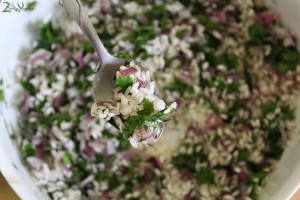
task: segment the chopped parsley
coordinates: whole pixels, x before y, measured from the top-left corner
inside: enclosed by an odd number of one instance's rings
[[[243,67],[243,72],[246,83],[250,92],[254,91],[253,90],[253,83],[251,75],[248,68],[248,64],[245,60],[244,62]]]
[[[189,94],[194,94],[195,91],[194,90],[193,86],[189,85],[185,83],[184,83],[177,78],[174,78],[173,82],[168,86],[164,88],[166,89],[164,90],[177,91],[181,94],[179,95],[183,95],[187,92]]]
[[[138,112],[138,114],[133,116],[129,116],[123,123],[123,128],[122,126],[124,137],[125,139],[129,138],[134,131],[141,128],[146,127],[146,125],[150,122],[155,122],[158,120],[164,121],[164,122],[169,120],[169,119],[164,113],[163,115],[163,111],[158,112],[154,114],[151,113],[155,110],[153,110],[153,103],[148,100],[149,99],[145,99],[143,102],[144,110]]]
[[[226,81],[224,76],[223,75],[219,75],[217,78],[215,84],[216,82],[216,87],[218,90],[222,92],[225,91],[229,94],[238,92],[239,88],[239,85],[236,83],[229,83]]]
[[[293,111],[296,111],[292,109],[291,106],[287,105],[285,105],[281,107],[281,113],[283,120],[294,120],[295,118],[295,112]]]
[[[268,136],[267,138],[269,143],[267,148],[264,152],[265,156],[268,157],[276,159],[280,159],[283,152],[283,148],[281,142],[282,138],[281,131],[277,125],[275,128],[271,127],[267,130],[268,134]]]
[[[196,171],[195,170],[195,162],[197,161],[195,156],[186,154],[179,154],[177,155],[172,157],[172,164],[177,168],[183,170],[188,170],[192,172]]]
[[[72,157],[70,153],[66,153],[62,158],[63,162],[67,165],[72,165],[73,162]]]
[[[255,178],[257,179],[261,182],[263,181],[267,174],[264,170],[265,166],[264,165],[260,163],[257,163],[250,161],[247,162],[247,166],[249,173],[249,178],[247,182],[247,185],[255,185],[258,183],[254,180]]]
[[[220,30],[221,28],[220,24],[217,23],[211,20],[204,16],[199,16],[198,19],[199,23],[203,25],[205,28],[213,30]]]
[[[0,90],[0,102],[4,101],[4,94],[3,90]]]
[[[128,75],[124,75],[126,76],[121,76],[118,78],[117,78],[115,82],[116,86],[119,86],[120,87],[122,92],[124,93],[127,89],[128,87],[132,86],[133,82],[132,78]]]
[[[167,24],[168,16],[167,18],[166,12],[167,14],[166,4],[160,4],[162,5],[157,5],[153,6],[151,10],[148,10],[145,14],[145,15],[149,21],[159,20],[158,21],[159,25],[163,30]]]
[[[254,45],[261,44],[264,40],[267,32],[265,27],[262,23],[256,22],[255,22],[249,27],[248,31],[249,30],[250,41],[248,42],[252,45]]]
[[[206,44],[211,48],[215,50],[217,50],[221,45],[221,41],[217,38],[211,33],[207,31],[206,30],[204,34],[206,39]]]
[[[215,183],[214,178],[214,174],[213,170],[209,167],[201,167],[196,176],[196,180],[197,180],[199,184],[206,184],[210,185]]]
[[[186,29],[182,29],[178,31],[177,30],[176,36],[180,38],[184,37],[186,34],[188,30]]]
[[[121,58],[133,59],[133,56],[128,54],[120,53],[118,53],[117,52],[116,57]]]
[[[225,55],[224,58],[224,63],[228,69],[236,69],[239,65],[240,64],[238,56],[234,55],[236,54],[231,54],[229,53]]]
[[[23,146],[22,153],[24,158],[31,157],[29,156],[34,156],[36,155],[36,151],[32,146],[31,144],[27,144]]]
[[[296,69],[296,67],[299,62],[300,56],[299,58],[299,53],[296,48],[287,48],[280,45],[273,45],[270,53],[267,57],[267,60],[271,63],[274,70],[279,73],[284,74],[288,72],[288,71],[292,71]]]
[[[98,171],[95,176],[95,179],[98,181],[102,181],[108,179],[109,175],[107,171]]]
[[[35,88],[33,84],[32,84],[28,81],[24,80],[20,80],[19,84],[20,82],[20,84],[23,88],[25,90],[31,95],[33,96],[37,93],[37,89]]]
[[[143,110],[138,113],[144,115],[149,115],[154,111],[153,107],[153,103],[151,102],[147,99],[146,98],[143,102]]]
[[[94,48],[90,42],[86,41],[87,42],[82,42],[81,47],[80,45],[80,49],[84,50],[83,51],[83,52],[88,53],[94,52],[95,51]]]
[[[246,149],[242,149],[241,151],[240,149],[237,160],[240,161],[247,161],[250,155],[250,152]]]
[[[217,104],[209,99],[210,98],[204,98],[205,102],[206,103],[207,103],[209,107],[214,113],[219,114],[220,114],[220,110]]]
[[[274,112],[277,106],[277,102],[276,101],[272,101],[270,100],[268,101],[261,106],[261,109],[263,116],[269,115],[267,114]]]
[[[154,32],[154,28],[151,26],[141,26],[133,30],[132,31],[132,32],[127,35],[124,36],[123,40],[128,41],[134,42],[136,46],[135,46],[134,50],[133,55],[136,56],[143,51],[144,46],[148,41],[152,40],[156,37],[156,33]]]
[[[117,188],[121,183],[119,179],[119,176],[115,174],[113,174],[109,179],[109,181],[108,186],[110,190],[113,190]]]
[[[58,43],[60,43],[64,40],[63,39],[61,35],[58,31],[54,29],[51,22],[49,22],[43,24],[40,29],[40,36],[38,40],[38,43],[35,49],[44,49],[51,50],[52,43],[53,44]]]

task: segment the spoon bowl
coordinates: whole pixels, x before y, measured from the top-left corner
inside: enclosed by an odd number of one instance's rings
[[[113,57],[113,58],[110,63],[106,63],[105,65],[101,66],[100,65],[102,64],[98,63],[97,69],[99,69],[99,70],[95,75],[93,83],[93,89],[94,101],[97,102],[105,101],[109,101],[113,99],[113,91],[115,88],[115,76],[121,65],[125,65],[127,61],[125,60],[127,59]]]

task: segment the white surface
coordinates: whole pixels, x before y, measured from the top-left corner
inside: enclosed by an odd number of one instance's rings
[[[20,51],[24,47],[31,47],[33,34],[29,34],[28,28],[28,24],[32,24],[47,17],[53,10],[53,6],[58,4],[58,0],[52,1],[40,1],[35,11],[31,13],[2,13],[4,4],[0,4],[0,22],[1,26],[0,37],[0,78],[4,79],[6,85],[13,85],[13,71],[17,63]],[[0,169],[3,174],[22,200],[42,200],[47,199],[32,182],[26,169],[21,163],[16,149],[11,141],[9,136],[12,131],[10,127],[5,124],[3,117],[14,124],[16,117],[14,109],[9,105],[7,100],[6,104],[0,103]],[[270,200],[281,200],[288,199],[295,192],[299,185],[300,181],[300,160],[299,151],[300,153],[299,137],[300,123],[297,123],[297,130],[293,134],[293,138],[291,143],[284,153],[283,157],[278,166],[279,170],[275,171],[275,173],[271,175],[269,183],[262,193],[261,199]],[[286,24],[289,25],[300,38],[300,0],[277,0],[277,4],[275,7],[281,13]],[[18,96],[13,96],[13,89],[5,89],[5,94],[6,100],[18,98]],[[300,121],[300,100],[297,112],[297,121]],[[275,0],[267,0],[272,3]],[[55,9],[62,9],[58,7]]]
[[[35,11],[30,13],[26,12],[16,13],[1,13],[4,8],[4,4],[0,3],[0,23],[1,27],[0,36],[0,78],[3,78],[5,84],[12,85],[14,78],[13,71],[18,62],[18,58],[20,54],[20,50],[24,47],[30,47],[32,44],[32,40],[33,34],[29,33],[29,24],[33,25],[33,27],[38,28],[35,24],[43,19],[47,18],[52,11],[54,6],[59,1],[39,1]],[[10,124],[15,124],[16,120],[16,116],[14,110],[6,101],[6,104],[0,103],[0,169],[2,173],[16,193],[17,193],[22,200],[44,200],[49,198],[42,194],[32,181],[27,170],[22,164],[19,158],[18,153],[11,140],[10,139],[10,134],[12,131],[8,124],[5,123],[3,119],[5,117],[7,121],[13,122]],[[18,98],[17,96],[13,96],[13,89],[5,90],[5,97],[9,97],[5,100]],[[21,2],[19,1],[11,0],[8,2]]]

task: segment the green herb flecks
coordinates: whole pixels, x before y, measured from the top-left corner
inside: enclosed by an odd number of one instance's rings
[[[37,93],[37,89],[35,88],[33,84],[32,84],[28,81],[24,80],[20,80],[19,84],[20,82],[20,84],[23,88],[25,90],[31,95],[33,96]]]
[[[133,81],[131,77],[128,75],[124,75],[126,76],[121,76],[118,78],[117,78],[115,82],[116,86],[119,86],[120,87],[122,92],[124,93],[127,89],[129,87],[133,85]]]
[[[207,31],[205,31],[204,35],[205,35],[207,47],[208,45],[211,49],[216,50],[221,46],[221,41],[215,36],[211,33]]]
[[[210,185],[215,183],[214,178],[214,173],[211,168],[207,167],[202,167],[199,171],[196,176],[197,182],[198,180],[198,183],[202,184],[206,184]]]
[[[181,38],[185,36],[188,30],[186,29],[182,29],[178,31],[177,30],[176,35],[177,37]]]
[[[261,106],[261,111],[264,117],[265,116],[266,116],[270,113],[274,112],[277,106],[277,102],[276,101],[272,101],[270,100],[268,101],[264,104]]]
[[[254,22],[249,28],[249,33],[250,39],[249,44],[251,45],[255,45],[263,43],[264,40],[267,32],[266,33],[266,29],[265,27],[262,23],[256,22]]]
[[[272,48],[270,55],[267,56],[267,60],[271,63],[274,70],[282,74],[284,74],[288,72],[288,71],[292,71],[295,70],[300,58],[299,53],[296,48],[288,48],[278,45],[273,45]]]
[[[113,190],[117,188],[121,183],[119,179],[119,176],[115,174],[113,174],[109,179],[109,181],[108,186],[110,190]]]
[[[240,149],[237,160],[240,161],[247,161],[250,155],[249,151],[246,149],[242,149],[241,151]]]
[[[252,92],[253,90],[253,86],[252,77],[249,70],[248,65],[248,64],[245,60],[243,66],[243,71],[244,77],[248,87],[249,91]]]
[[[160,120],[164,122],[170,120],[164,113],[163,115],[163,111],[158,112],[154,114],[151,113],[155,110],[153,110],[153,103],[151,102],[147,99],[145,99],[143,103],[144,109],[144,110],[138,112],[138,114],[133,116],[130,116],[124,121],[122,129],[123,129],[123,134],[126,139],[130,137],[133,132],[138,129],[144,128],[150,122],[155,122],[158,120]]]
[[[40,29],[40,35],[38,41],[38,43],[35,49],[44,49],[51,50],[51,46],[56,43],[60,43],[64,40],[63,39],[61,35],[58,31],[54,29],[51,22],[50,22],[43,24]]]
[[[134,49],[133,55],[136,56],[140,53],[144,51],[143,47],[148,41],[152,40],[156,37],[156,33],[154,32],[154,28],[151,26],[142,26],[140,27],[135,29],[130,33],[123,38],[125,41],[129,41],[134,43],[136,45]]]
[[[236,83],[229,83],[226,81],[224,76],[223,75],[219,75],[216,79],[216,88],[220,91],[222,92],[225,91],[229,94],[235,93],[238,92],[239,88],[239,85]]]
[[[281,113],[283,120],[289,120],[291,121],[295,119],[295,109],[292,109],[290,105],[285,105],[281,107]]]
[[[187,84],[181,81],[177,78],[174,78],[173,82],[168,86],[164,88],[166,89],[164,90],[177,91],[182,95],[183,95],[187,92],[189,94],[194,94],[195,91],[194,90],[193,86]]]
[[[147,99],[146,98],[143,102],[143,110],[139,112],[139,114],[144,115],[149,115],[154,111],[153,107],[153,103],[151,102]]]
[[[213,50],[205,53],[206,62],[207,61],[208,61],[211,67],[216,67],[221,64],[226,66],[227,70],[228,68],[229,70],[238,68],[239,64],[240,66],[240,61],[238,57],[234,54],[230,53],[227,53],[221,56],[217,56],[215,51]]]
[[[205,102],[206,103],[207,103],[209,107],[214,113],[219,114],[220,114],[220,110],[216,103],[212,101],[208,98],[204,98]]]
[[[34,156],[36,155],[36,151],[32,146],[31,144],[25,144],[27,145],[23,146],[22,153],[24,158],[31,157],[29,156]]]
[[[117,52],[116,57],[121,58],[133,59],[133,56],[128,54],[120,53],[118,53]]]
[[[81,46],[80,47],[81,50],[82,48],[83,52],[88,53],[94,52],[95,51],[91,43],[89,42],[82,42]]]
[[[72,165],[73,162],[72,157],[70,153],[66,153],[62,158],[63,162],[67,165]]]
[[[205,28],[213,30],[220,30],[221,28],[220,24],[217,23],[211,20],[204,16],[199,16],[198,19],[199,23],[203,25]]]
[[[281,141],[282,140],[282,136],[281,131],[278,126],[274,126],[276,127],[268,127],[268,131],[267,129],[268,135],[267,139],[268,143],[268,146],[266,150],[264,152],[265,156],[271,158],[278,159],[276,160],[280,159],[283,152],[283,149]]]
[[[263,164],[257,163],[250,161],[247,162],[247,166],[249,173],[249,178],[247,182],[247,185],[256,185],[257,183],[256,179],[257,181],[258,179],[261,183],[263,181],[267,174],[264,170],[265,168],[265,166]]]
[[[236,69],[239,65],[240,64],[238,56],[229,53],[225,55],[224,58],[224,63],[228,69]]]
[[[181,154],[174,156],[172,159],[172,164],[177,168],[181,170],[187,170],[191,172],[193,172],[195,171],[195,167],[196,157],[192,156],[194,155],[182,154]]]
[[[0,102],[4,101],[4,94],[3,90],[0,90]]]
[[[168,18],[166,14],[167,12],[166,5],[164,4],[160,4],[162,5],[157,5],[152,7],[152,9],[146,12],[145,15],[149,21],[151,21],[158,20],[160,28],[163,29],[166,27]]]

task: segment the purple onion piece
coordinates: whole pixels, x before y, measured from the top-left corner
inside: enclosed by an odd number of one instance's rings
[[[64,93],[61,93],[53,99],[52,104],[55,108],[58,108],[63,105],[64,102],[66,101],[67,97],[66,93],[62,92]]]

